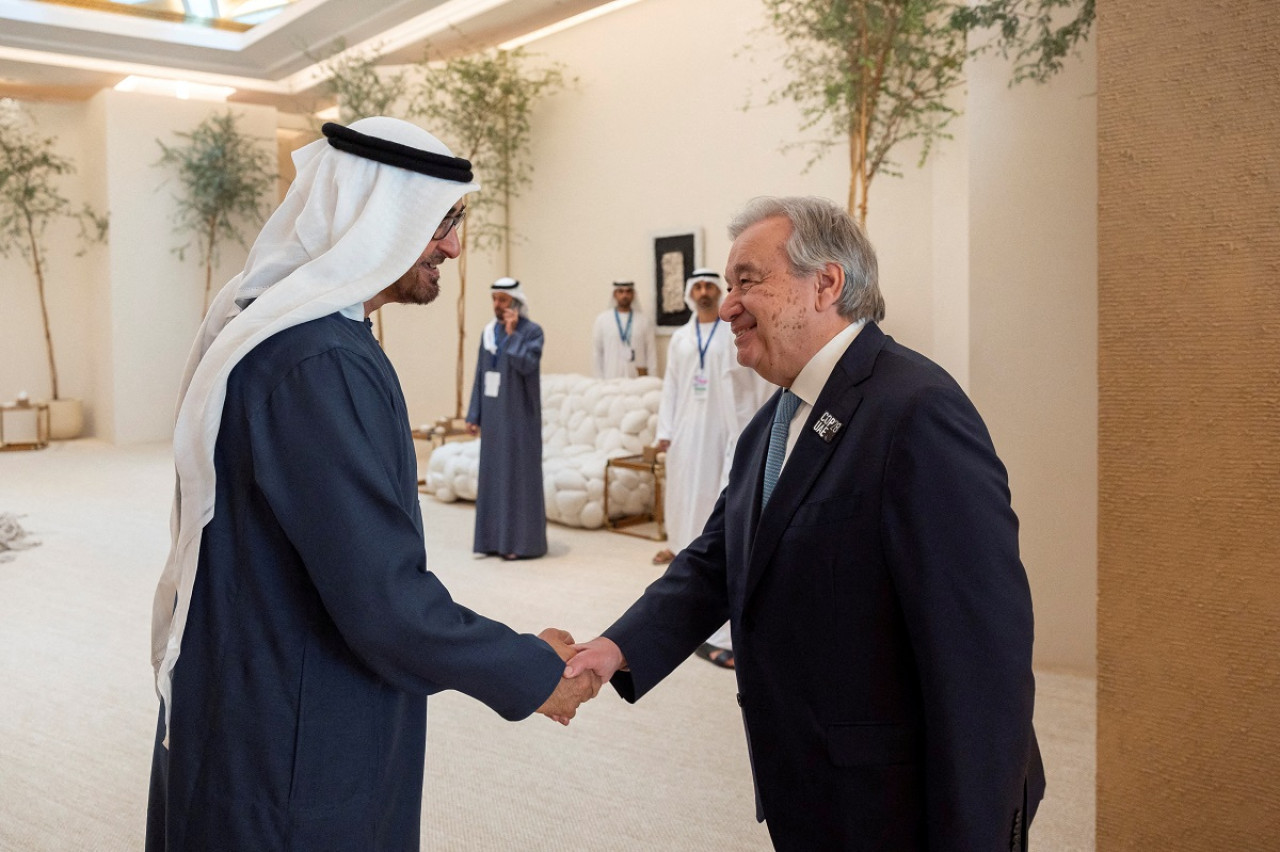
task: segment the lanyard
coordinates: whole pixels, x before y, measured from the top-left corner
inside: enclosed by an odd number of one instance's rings
[[[615,308],[614,310],[615,322],[617,326],[621,342],[625,345],[629,345],[632,328],[632,323],[634,316],[634,312],[628,312],[628,319],[625,330],[623,329],[620,318],[619,311]]]
[[[700,371],[705,371],[705,355],[708,350],[715,333],[721,323],[718,319],[714,321],[712,328],[708,335],[706,343],[703,344],[701,336],[701,323],[696,322],[695,317],[695,329],[697,337],[697,342],[699,354],[699,367]]]
[[[505,332],[505,328],[500,322],[495,328],[495,337],[496,345],[495,352],[492,353],[492,370],[496,370],[498,364],[499,358],[511,336]],[[497,339],[500,334],[502,339]]]

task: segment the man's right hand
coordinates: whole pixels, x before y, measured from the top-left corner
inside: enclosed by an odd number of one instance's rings
[[[588,642],[577,644],[572,647],[578,652],[568,661],[565,672],[566,678],[576,678],[584,672],[590,672],[597,676],[602,683],[607,683],[614,673],[627,667],[626,661],[619,647],[611,640],[602,636]]]
[[[537,711],[564,725],[568,725],[580,705],[598,694],[603,682],[594,672],[587,672],[585,676],[569,678],[563,676],[554,691]],[[554,628],[547,628],[538,635],[551,646],[563,660],[570,660],[576,652],[572,637],[568,632]]]

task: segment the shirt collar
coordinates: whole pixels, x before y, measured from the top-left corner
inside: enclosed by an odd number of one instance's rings
[[[802,369],[790,387],[790,391],[811,407],[815,404],[831,373],[853,340],[865,325],[866,319],[850,323],[821,348]]]

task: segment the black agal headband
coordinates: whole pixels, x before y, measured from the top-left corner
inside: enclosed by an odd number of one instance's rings
[[[329,121],[320,128],[333,148],[381,163],[454,182],[471,182],[473,178],[470,161],[419,149],[395,142],[368,135]]]

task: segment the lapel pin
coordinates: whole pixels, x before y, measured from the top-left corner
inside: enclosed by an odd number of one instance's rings
[[[815,423],[813,429],[823,441],[830,444],[835,435],[842,427],[842,423],[834,418],[829,412],[824,412],[820,419]]]

